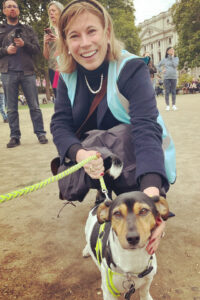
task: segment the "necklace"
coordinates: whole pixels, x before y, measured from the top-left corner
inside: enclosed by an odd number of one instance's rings
[[[85,74],[85,78],[86,84],[89,90],[92,94],[96,94],[101,90],[103,82],[103,74],[101,74],[100,86],[99,87],[97,90],[93,90],[90,86],[86,76]]]

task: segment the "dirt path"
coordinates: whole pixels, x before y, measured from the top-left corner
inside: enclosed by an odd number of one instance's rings
[[[57,182],[43,189],[23,197],[0,204],[0,299],[9,300],[17,299],[24,300],[50,300],[63,299],[103,300],[100,288],[100,275],[91,259],[82,259],[82,250],[85,244],[84,235],[84,226],[89,209],[94,204],[94,191],[90,192],[83,204],[76,203],[77,207],[67,206],[62,212],[59,219],[56,215],[64,203],[58,199]],[[175,142],[177,151],[177,164],[178,176],[177,181],[168,194],[168,200],[171,210],[176,213],[176,217],[167,222],[167,233],[157,252],[158,264],[158,272],[151,287],[151,292],[154,300],[168,299],[175,300],[200,300],[200,195],[199,171],[200,161],[199,151],[200,147],[200,94],[178,96],[177,103],[179,110],[175,112],[164,112],[164,97],[158,97],[158,105]],[[10,150],[5,147],[9,139],[9,132],[7,124],[0,122],[0,151],[1,155],[0,170],[0,195],[40,181],[51,176],[49,164],[52,158],[56,157],[56,151],[49,133],[49,122],[54,108],[45,108],[43,112],[48,137],[50,141],[48,145],[40,145],[33,133],[28,110],[20,110],[20,120],[22,135],[21,146]],[[137,292],[132,299],[138,299]]]

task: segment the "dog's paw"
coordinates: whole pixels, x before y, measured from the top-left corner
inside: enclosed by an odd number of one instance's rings
[[[86,245],[82,252],[82,256],[85,258],[86,258],[90,257],[89,248],[88,250],[88,246],[86,243]]]

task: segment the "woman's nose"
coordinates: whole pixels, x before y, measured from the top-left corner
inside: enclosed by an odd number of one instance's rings
[[[81,47],[85,47],[90,45],[90,40],[87,35],[86,36],[85,34],[81,36]]]

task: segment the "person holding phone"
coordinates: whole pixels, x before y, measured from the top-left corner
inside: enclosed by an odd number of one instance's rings
[[[56,90],[58,75],[57,69],[56,52],[56,46],[58,21],[62,11],[64,7],[63,6],[60,2],[56,1],[51,1],[48,5],[48,12],[50,28],[45,28],[44,30],[45,34],[44,35],[44,39],[43,56],[48,60],[49,76],[50,80],[53,90],[55,97],[56,95]]]
[[[20,10],[17,1],[11,0],[3,0],[3,13],[6,17],[6,21],[0,24],[0,68],[1,78],[5,95],[10,133],[10,140],[7,145],[7,148],[13,148],[20,145],[21,134],[19,121],[18,102],[19,89],[21,88],[26,98],[29,109],[34,132],[36,135],[40,144],[47,144],[48,142],[44,128],[43,118],[41,110],[39,106],[38,92],[36,84],[36,78],[34,64],[34,56],[40,54],[40,50],[38,38],[32,27],[19,21]]]

